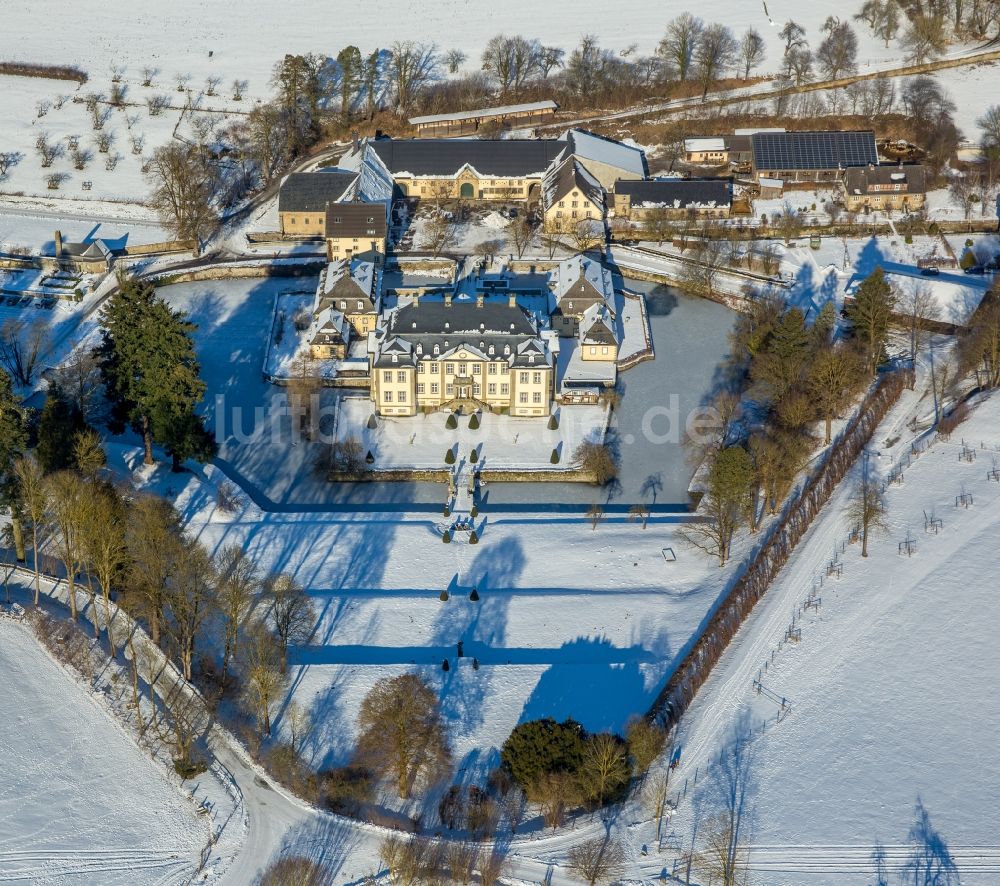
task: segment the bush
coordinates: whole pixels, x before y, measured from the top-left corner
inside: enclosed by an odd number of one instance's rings
[[[558,429],[559,425],[558,419],[556,415],[552,414],[549,418],[548,424],[547,425],[548,429],[553,431]]]
[[[374,797],[375,778],[371,770],[362,766],[350,764],[323,772],[320,776],[320,782],[326,805],[331,811],[342,814],[356,816],[364,806],[371,802]]]
[[[321,863],[304,856],[285,855],[272,862],[264,872],[259,882],[259,886],[324,886],[332,881],[332,872]]]
[[[444,659],[442,663],[442,672],[446,672],[450,671],[450,665],[448,660]]]
[[[974,242],[971,238],[967,238],[965,241],[965,245],[968,249],[969,248],[973,247],[974,243]]]
[[[450,517],[451,513],[450,506],[446,503],[443,508],[443,517]]]
[[[192,755],[185,758],[174,758],[173,765],[175,771],[182,779],[186,780],[191,779],[206,771],[207,767],[205,760],[199,755]]]
[[[439,600],[443,602],[447,602],[450,597],[449,593],[447,589],[442,589],[439,594]]]
[[[370,416],[367,422],[368,429],[373,430],[377,428],[377,419],[374,413],[370,415]]]
[[[443,534],[442,539],[443,543],[447,544],[451,542],[451,534],[449,530],[445,530]]]
[[[479,417],[477,413],[473,413],[470,418],[468,426],[470,430],[478,430],[480,427],[480,421]]]
[[[481,599],[476,588],[474,587],[471,592],[469,596],[470,601],[477,602]]]
[[[478,462],[478,450],[474,447],[470,452],[469,459],[470,463],[474,463]]]
[[[557,448],[553,448],[550,457],[550,463],[554,465],[559,464],[560,460],[559,452]]]
[[[479,514],[479,510],[477,506],[473,505],[471,509],[470,514],[471,518],[473,519],[477,518]]]
[[[531,786],[544,774],[559,772],[576,772],[580,767],[583,757],[586,735],[581,725],[569,718],[560,724],[550,717],[518,724],[504,743],[501,752],[501,760],[516,782],[523,787]]]
[[[906,234],[904,238],[904,242],[909,245],[913,243],[913,235],[908,233],[909,234]]]
[[[969,409],[967,404],[963,402],[957,405],[948,413],[940,418],[938,422],[937,429],[939,436],[944,439],[948,439],[957,427],[968,418],[969,413]]]
[[[478,544],[479,539],[477,533],[474,529],[470,534],[469,540],[469,544]]]
[[[450,430],[455,430],[458,426],[456,417],[454,413],[451,413],[446,421],[446,428]]]
[[[365,459],[366,463],[370,465],[374,463],[375,458],[371,450],[368,450]]]
[[[453,448],[449,448],[446,452],[444,460],[446,464],[451,465],[455,463],[456,459],[455,453]]]

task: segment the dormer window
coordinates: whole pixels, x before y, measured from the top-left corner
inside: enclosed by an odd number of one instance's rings
[[[433,352],[434,356],[438,356],[440,352],[440,348],[439,345],[435,344],[433,348]]]
[[[393,364],[398,363],[398,355],[394,353],[394,354],[391,355],[392,362],[395,363]]]
[[[342,311],[346,310],[346,302],[345,300],[341,300],[339,304],[340,304],[340,308]]]
[[[421,355],[423,354],[422,345],[417,343],[416,350],[417,355]]]
[[[495,346],[491,344],[488,349],[488,353],[491,357],[495,354]]]
[[[504,355],[509,357],[510,353],[510,346],[505,344],[504,349]]]
[[[528,360],[529,364],[533,364],[534,363],[535,355],[533,354],[529,354],[528,356]]]

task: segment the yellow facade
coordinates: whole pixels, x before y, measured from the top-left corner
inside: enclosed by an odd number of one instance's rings
[[[328,261],[335,261],[354,258],[368,258],[379,264],[383,261],[386,251],[386,239],[382,237],[362,236],[364,237],[327,237],[327,255]]]
[[[590,344],[581,344],[581,357],[585,361],[613,362],[617,360],[618,349],[616,345]]]
[[[599,205],[590,199],[578,188],[576,186],[562,198],[553,202],[545,211],[544,218],[546,223],[562,228],[571,229],[580,222],[587,220],[599,221],[603,219],[603,210]]]
[[[371,395],[378,413],[385,415],[414,415],[419,410],[437,410],[457,400],[479,401],[492,411],[509,411],[511,415],[530,416],[545,416],[549,414],[552,396],[553,370],[547,364],[511,368],[505,360],[484,360],[476,354],[461,349],[444,357],[424,356],[418,359],[416,368],[406,365],[372,367]]]
[[[323,236],[325,232],[325,210],[317,212],[283,212],[279,213],[281,232],[286,235],[297,236]]]

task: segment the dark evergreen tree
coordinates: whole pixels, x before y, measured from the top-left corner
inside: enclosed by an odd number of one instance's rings
[[[11,515],[16,557],[22,563],[25,559],[22,524],[17,481],[13,473],[14,462],[24,454],[28,441],[25,413],[20,400],[14,391],[10,376],[0,368],[0,510]]]
[[[39,419],[37,448],[36,453],[40,467],[45,474],[69,468],[75,467],[74,453],[73,448],[78,434],[87,427],[83,414],[76,405],[66,398],[58,387],[50,387]]]
[[[98,351],[105,387],[114,407],[113,431],[122,428],[127,422],[143,439],[146,464],[154,464],[153,442],[165,445],[178,465],[181,459],[191,457],[206,461],[214,452],[214,446],[195,411],[204,394],[205,386],[200,377],[192,337],[195,327],[183,312],[175,311],[157,295],[152,285],[133,279],[122,278],[119,288],[102,311],[103,341]]]
[[[501,752],[501,759],[504,766],[522,787],[534,784],[540,776],[550,773],[563,772],[575,773],[580,767],[582,761],[586,735],[581,725],[570,719],[561,723],[549,718],[519,724],[504,743]]]

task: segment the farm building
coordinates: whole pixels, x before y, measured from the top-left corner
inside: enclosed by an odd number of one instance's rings
[[[466,111],[410,118],[409,123],[416,128],[418,137],[444,137],[476,134],[482,129],[495,129],[499,130],[531,126],[550,121],[559,107],[552,99],[537,102],[495,107]]]

